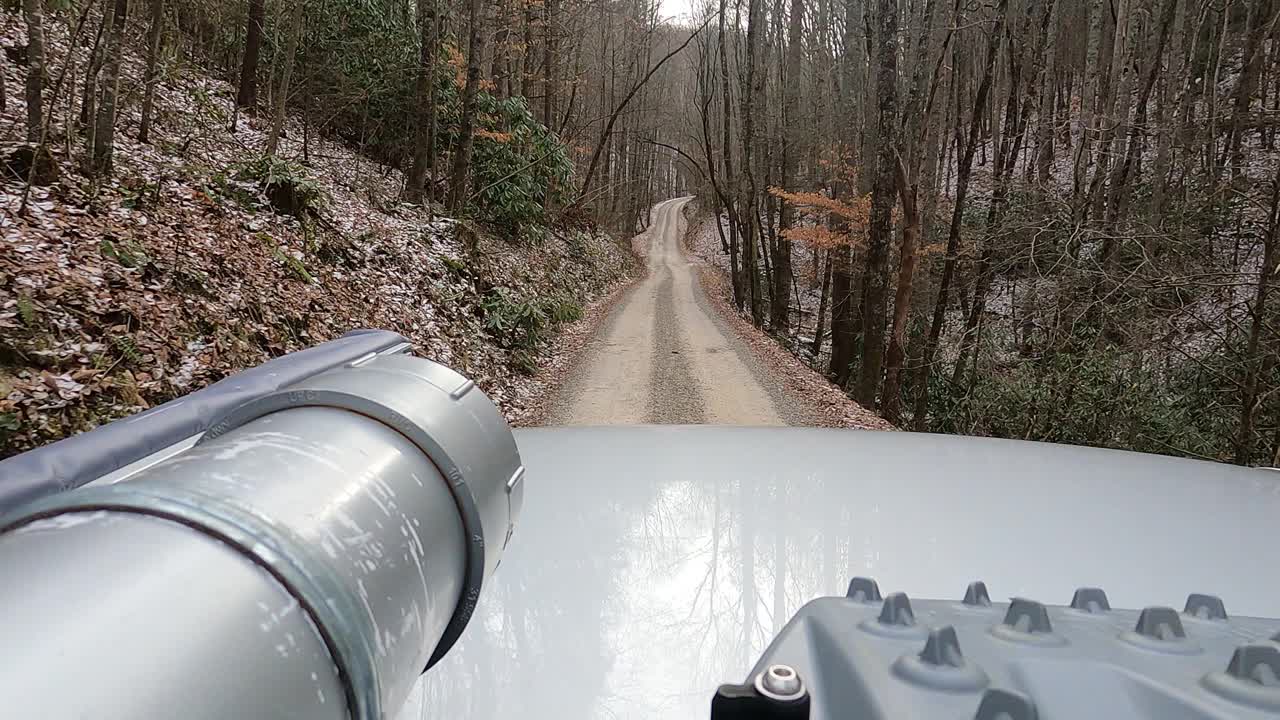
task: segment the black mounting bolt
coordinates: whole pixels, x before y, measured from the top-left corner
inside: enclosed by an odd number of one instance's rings
[[[857,602],[879,602],[883,599],[877,584],[874,579],[863,577],[854,577],[850,582],[846,597]]]
[[[1053,632],[1046,608],[1042,603],[1032,600],[1021,598],[1013,598],[1003,621],[1003,624],[1021,632],[1036,634]]]
[[[794,699],[784,700],[762,694],[755,683],[748,682],[740,685],[726,684],[719,687],[711,702],[711,720],[808,720],[810,716],[811,696],[802,688]]]
[[[1107,596],[1102,589],[1094,587],[1083,587],[1075,590],[1070,606],[1071,608],[1091,613],[1099,613],[1111,610]]]
[[[1141,613],[1135,631],[1139,635],[1163,641],[1174,641],[1186,638],[1186,634],[1177,612],[1171,608],[1165,607],[1147,607]]]
[[[974,606],[987,607],[991,606],[991,600],[985,582],[980,581],[970,582],[967,588],[962,602],[966,605]]]
[[[924,663],[934,666],[947,666],[955,668],[963,667],[965,661],[960,647],[955,629],[951,626],[945,626],[934,630],[930,633],[924,649],[919,656]]]
[[[1033,702],[1024,695],[1011,691],[993,688],[986,691],[981,701],[974,720],[1038,720],[1038,712]]]
[[[1193,594],[1188,595],[1184,611],[1188,615],[1204,619],[1224,620],[1228,619],[1224,604],[1220,597],[1204,594]]]
[[[1246,645],[1236,649],[1227,669],[1227,674],[1240,679],[1256,683],[1269,688],[1280,688],[1280,648],[1269,645]]]

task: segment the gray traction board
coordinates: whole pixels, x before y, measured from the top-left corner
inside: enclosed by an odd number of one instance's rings
[[[1220,598],[1193,593],[1180,608],[1150,607],[1140,611],[1111,609],[1102,589],[1079,588],[1066,606],[1050,606],[1024,599],[992,603],[983,583],[972,583],[961,600],[916,600],[899,593],[883,596],[873,580],[855,577],[846,597],[818,598],[801,609],[776,638],[751,673],[752,678],[774,663],[795,667],[810,693],[812,719],[933,718],[995,720],[1051,720],[1073,718],[1229,719],[1280,718],[1280,620],[1229,616]]]

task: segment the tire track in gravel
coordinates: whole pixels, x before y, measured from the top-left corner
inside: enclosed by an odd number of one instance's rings
[[[551,404],[545,422],[550,425],[682,424],[763,425],[815,425],[809,406],[786,389],[783,383],[711,306],[680,244],[684,221],[681,212],[688,198],[678,198],[655,205],[648,235],[648,276],[629,290],[581,353]]]

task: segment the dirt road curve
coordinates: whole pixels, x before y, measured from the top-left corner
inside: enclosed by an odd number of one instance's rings
[[[688,198],[665,201],[655,207],[648,235],[648,276],[625,293],[582,352],[551,405],[546,421],[551,425],[672,424],[803,425],[811,422],[804,404],[787,393],[781,381],[725,323],[709,302],[679,243],[685,226],[681,211]]]

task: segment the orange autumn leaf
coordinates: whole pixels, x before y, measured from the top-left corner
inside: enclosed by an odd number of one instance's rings
[[[856,247],[861,245],[860,240],[846,233],[836,232],[822,225],[810,225],[790,228],[783,232],[783,237],[790,241],[801,243],[816,249],[830,249],[838,246],[847,245]]]
[[[447,57],[446,64],[455,71],[453,79],[455,84],[458,88],[464,88],[466,80],[466,59],[458,48],[451,44],[445,45],[445,50]]]
[[[810,219],[813,224],[801,225],[784,231],[784,238],[820,249],[828,249],[839,246],[860,247],[869,220],[870,210],[870,195],[847,200],[839,200],[818,192],[789,192],[779,187],[769,187],[769,193],[794,206],[801,215]]]
[[[807,214],[822,218],[832,217],[846,221],[853,225],[864,226],[869,219],[870,207],[870,195],[864,196],[848,201],[839,200],[820,193],[810,192],[790,192],[777,187],[769,187],[769,193],[797,207]]]
[[[502,143],[508,142],[512,139],[512,135],[508,133],[499,132],[482,129],[476,129],[474,132],[475,137],[487,139]]]

